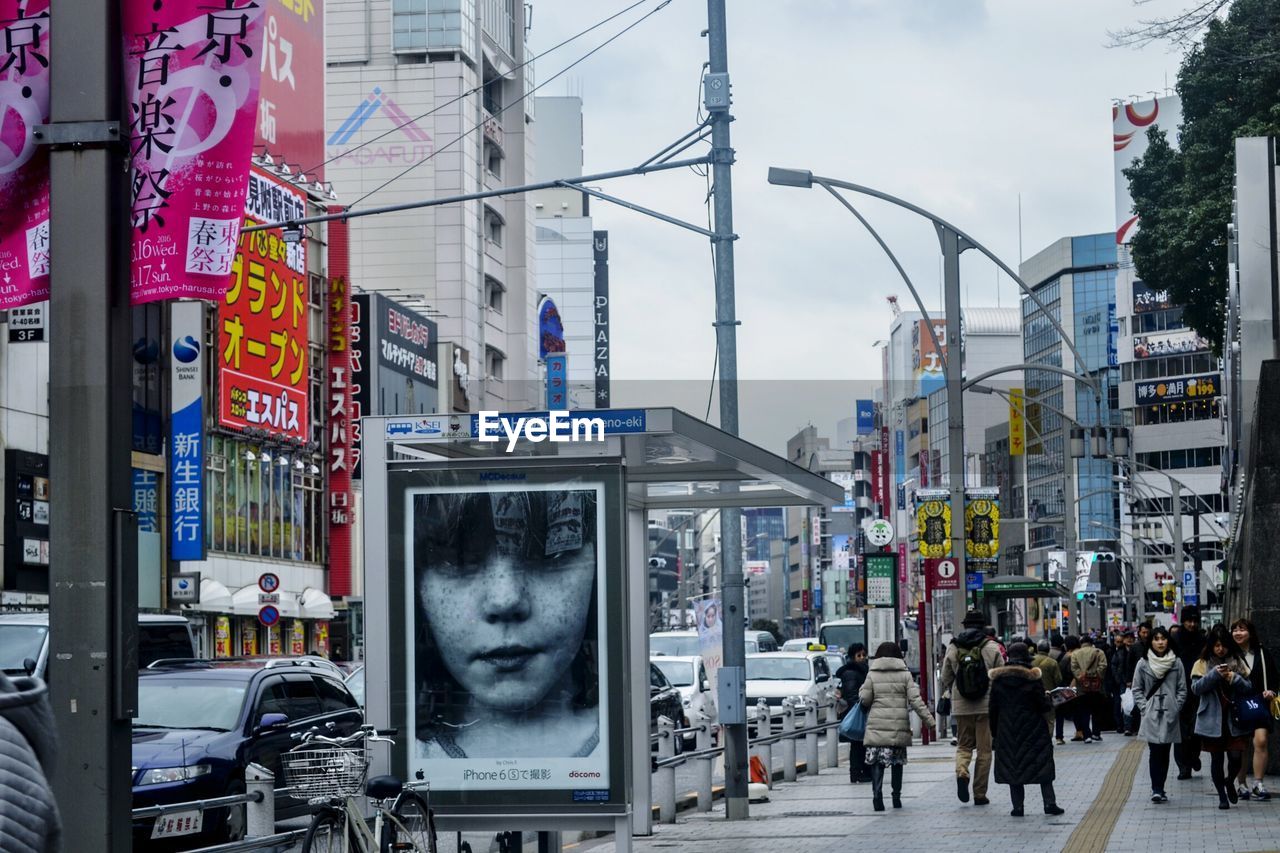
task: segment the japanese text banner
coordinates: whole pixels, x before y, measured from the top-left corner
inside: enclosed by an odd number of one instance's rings
[[[125,72],[129,96],[132,240],[131,293],[134,304],[173,298],[220,299],[230,282],[244,204],[255,126],[260,75],[262,0],[221,0],[205,5],[163,0],[124,0]]]
[[[49,121],[49,43],[50,31],[49,0],[0,0],[4,34],[3,59],[0,63],[0,309],[8,309],[49,299],[49,163],[47,147],[36,144],[34,127]]]
[[[304,441],[308,439],[308,310],[305,244],[285,243],[279,230],[241,234],[232,265],[231,286],[220,305],[218,318],[219,400],[219,424],[238,429],[254,428]],[[250,196],[256,211],[302,209],[305,197],[295,188],[275,182],[254,171]],[[243,221],[258,225],[261,218],[250,215]]]

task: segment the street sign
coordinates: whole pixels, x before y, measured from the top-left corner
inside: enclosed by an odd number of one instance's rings
[[[280,593],[275,592],[273,593],[259,593],[258,597],[258,601],[260,605],[270,604],[277,605],[280,603]]]
[[[936,590],[959,590],[958,568],[954,560],[947,559],[927,560],[932,569],[930,576],[932,580],[932,588]]]
[[[280,583],[280,578],[274,573],[270,572],[266,572],[260,575],[258,582],[259,588],[265,593],[274,593],[279,589]]]
[[[965,587],[966,591],[980,591],[983,587],[983,574],[979,572],[967,572]]]
[[[169,576],[170,588],[169,598],[172,603],[200,603],[200,591],[201,573],[197,572],[190,573],[174,573]]]
[[[865,529],[867,541],[875,547],[886,547],[894,540],[894,530],[892,524],[885,519],[879,518],[866,524]]]
[[[866,583],[866,602],[868,607],[896,607],[897,577],[897,553],[887,553],[885,554],[869,554],[864,556]]]
[[[1185,594],[1184,592],[1183,601],[1185,605],[1189,605],[1198,606],[1199,602],[1199,598],[1198,594]]]
[[[260,609],[258,617],[261,624],[268,627],[272,626],[278,623],[280,619],[280,612],[276,606],[269,604],[264,606]]]

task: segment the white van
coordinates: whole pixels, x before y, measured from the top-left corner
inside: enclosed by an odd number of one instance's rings
[[[33,675],[47,680],[49,652],[49,613],[44,612],[0,613],[0,669],[7,675]],[[139,623],[138,647],[139,667],[144,667],[157,659],[195,658],[195,642],[189,620],[180,615],[140,613],[138,617]]]

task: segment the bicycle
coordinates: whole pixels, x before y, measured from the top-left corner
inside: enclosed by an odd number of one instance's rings
[[[429,785],[423,781],[406,784],[394,776],[377,776],[365,782],[369,761],[368,743],[394,743],[395,730],[379,731],[367,724],[351,735],[337,738],[324,736],[315,729],[300,735],[302,743],[282,756],[285,781],[297,797],[304,798],[316,809],[303,840],[302,853],[438,853],[433,811],[429,808]],[[360,808],[362,795],[373,807],[372,827]]]

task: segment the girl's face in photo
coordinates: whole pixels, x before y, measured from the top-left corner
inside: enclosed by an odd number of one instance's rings
[[[596,572],[595,543],[583,540],[581,507],[572,514],[573,532],[552,521],[534,549],[527,546],[529,519],[497,519],[491,548],[454,547],[441,549],[431,557],[420,577],[419,592],[433,640],[450,675],[477,703],[507,712],[520,712],[537,706],[562,684],[566,701],[576,688],[568,683],[571,665],[583,644]],[[548,515],[564,505],[549,501]]]

